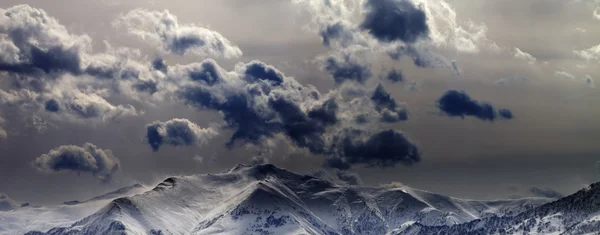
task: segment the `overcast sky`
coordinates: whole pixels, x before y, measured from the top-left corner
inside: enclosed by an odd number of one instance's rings
[[[593,82],[600,78],[600,1],[596,0],[274,0],[77,1],[3,0],[0,4],[0,191],[19,201],[46,204],[87,198],[138,182],[151,185],[169,176],[219,172],[240,164],[271,163],[303,174],[319,171],[356,173],[365,185],[379,185],[394,182],[451,196],[479,199],[511,198],[537,195],[532,187],[552,189],[566,195],[600,179],[600,92]]]

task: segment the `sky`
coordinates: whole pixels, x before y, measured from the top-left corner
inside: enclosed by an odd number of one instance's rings
[[[170,176],[221,172],[240,164],[273,164],[294,171],[309,174],[329,174],[342,183],[372,186],[399,184],[461,198],[489,199],[566,195],[600,180],[600,93],[595,84],[600,75],[600,0],[586,0],[204,0],[144,1],[4,0],[0,4],[0,191],[18,201],[47,204],[84,199],[137,183],[152,185]]]

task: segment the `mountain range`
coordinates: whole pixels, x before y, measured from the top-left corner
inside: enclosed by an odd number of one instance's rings
[[[337,184],[328,180],[314,176],[298,174],[267,164],[263,165],[239,165],[225,172],[214,174],[203,174],[168,178],[154,187],[135,185],[84,201],[73,201],[52,207],[44,207],[25,205],[21,206],[6,196],[0,199],[0,234],[57,235],[125,234],[150,234],[155,235],[178,234],[370,234],[378,235],[387,234],[586,234],[600,231],[600,184],[595,184],[572,195],[559,199],[536,197],[489,201],[460,199],[402,186],[398,187],[373,187]]]

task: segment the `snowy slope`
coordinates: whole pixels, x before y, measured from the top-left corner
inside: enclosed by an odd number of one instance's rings
[[[81,219],[97,211],[108,204],[114,199],[125,196],[129,196],[146,191],[148,188],[138,184],[132,186],[120,189],[116,191],[105,194],[83,202],[74,201],[51,207],[33,206],[16,207],[11,211],[0,211],[0,234],[5,235],[23,234],[32,230],[45,231],[58,226],[68,226]]]
[[[198,175],[168,178],[153,189],[138,195],[119,198],[111,201],[79,221],[66,225],[62,222],[50,230],[38,229],[28,234],[50,234],[54,235],[69,234],[264,234],[384,234],[418,228],[412,224],[424,226],[452,225],[497,215],[514,215],[548,202],[550,199],[534,198],[498,201],[478,201],[457,199],[405,187],[393,189],[337,185],[326,180],[310,176],[297,174],[268,165],[250,166],[240,165],[226,172],[218,174]]]
[[[600,233],[600,183],[597,183],[574,194],[555,201],[512,216],[499,217],[495,216],[476,220],[463,224],[452,226],[428,226],[417,223],[397,231],[397,234],[596,234]]]

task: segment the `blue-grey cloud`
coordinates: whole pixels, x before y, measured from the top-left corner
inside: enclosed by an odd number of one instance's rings
[[[164,59],[162,57],[158,57],[154,59],[153,59],[151,63],[153,69],[164,72],[166,72],[167,66]]]
[[[345,48],[357,44],[363,45],[365,44],[364,40],[361,36],[360,32],[355,28],[356,26],[350,24],[344,21],[338,21],[334,22],[323,23],[322,27],[319,33],[322,39],[323,45],[330,47],[340,46],[341,48]]]
[[[564,197],[564,195],[559,192],[549,188],[543,188],[533,187],[529,189],[530,193],[531,193],[536,196],[556,199]]]
[[[326,166],[340,169],[348,169],[350,165],[363,164],[369,167],[393,167],[398,164],[410,166],[421,161],[421,157],[420,152],[415,144],[402,133],[395,130],[384,130],[371,135],[362,131],[354,129],[346,129],[334,136],[334,148],[332,152],[339,158],[330,158],[327,162]]]
[[[156,121],[146,126],[146,139],[154,151],[158,151],[160,147],[164,145],[177,146],[188,146],[196,144],[204,144],[214,137],[219,134],[212,128],[202,128],[187,119],[173,119],[165,122]]]
[[[453,117],[459,117],[472,116],[482,120],[493,121],[497,118],[498,113],[494,107],[490,104],[473,100],[466,92],[457,90],[447,90],[437,102],[437,105],[440,110],[447,115]],[[507,119],[511,119],[513,116],[509,110],[503,109],[500,113],[501,117]]]
[[[359,175],[346,171],[339,170],[335,172],[338,179],[350,185],[361,185],[362,183],[362,181]]]
[[[393,69],[389,71],[385,78],[393,82],[402,82],[405,80],[404,76],[401,71],[395,70],[397,69]]]
[[[501,109],[497,111],[500,116],[501,117],[505,119],[513,119],[514,117],[513,113],[511,113],[513,112],[507,109]]]
[[[263,80],[271,82],[276,85],[280,85],[284,79],[284,75],[274,67],[255,60],[246,65],[245,74],[248,79],[255,80]],[[253,80],[249,82],[254,82]]]
[[[408,119],[408,113],[406,108],[400,106],[392,96],[385,89],[382,84],[379,84],[374,91],[372,97],[371,95],[371,100],[375,103],[377,111],[381,114],[381,121],[390,123],[399,121],[403,121]]]
[[[595,84],[593,79],[590,75],[586,75],[585,80],[587,85],[593,88],[595,87]]]
[[[82,146],[68,145],[64,145],[51,150],[48,154],[43,154],[35,159],[32,163],[32,166],[38,170],[44,172],[56,172],[67,171],[79,173],[89,173],[101,180],[109,180],[114,173],[119,169],[120,165],[119,160],[114,156],[110,150],[103,150],[90,143],[86,143]]]
[[[45,102],[45,110],[49,112],[58,112],[60,109],[60,104],[54,99],[50,99]]]
[[[335,82],[339,84],[348,81],[352,81],[360,83],[366,82],[372,75],[370,65],[361,62],[354,56],[350,54],[344,53],[340,56],[332,55],[328,56],[324,63],[324,70],[331,74]]]
[[[242,51],[235,45],[219,33],[193,24],[180,24],[176,16],[172,15],[168,10],[162,11],[151,11],[143,9],[135,9],[121,16],[113,22],[114,27],[125,29],[131,34],[135,35],[147,41],[157,43],[163,51],[183,55],[193,54],[203,56],[219,56],[227,58],[236,58],[242,55]]]
[[[373,36],[379,40],[384,42],[399,41],[410,43],[414,42],[421,38],[427,37],[429,31],[426,14],[423,10],[418,8],[410,0],[366,0],[365,7],[367,11],[364,21],[361,24],[361,28],[366,30]]]
[[[314,154],[329,156],[340,159],[349,166],[355,164],[371,164],[372,162],[357,160],[367,153],[367,148],[376,142],[389,137],[383,134],[360,146],[356,136],[343,137],[338,133],[349,133],[342,130],[351,125],[357,125],[352,121],[359,115],[369,115],[365,120],[368,124],[383,122],[392,122],[407,119],[407,113],[404,105],[397,103],[381,85],[371,93],[358,91],[354,92],[356,104],[340,104],[339,101],[343,101],[344,89],[334,90],[323,96],[313,87],[299,84],[293,77],[287,77],[273,67],[258,61],[237,64],[234,71],[226,72],[211,59],[190,65],[177,65],[169,68],[168,79],[179,82],[178,87],[175,92],[178,99],[189,105],[202,109],[218,110],[223,116],[226,127],[234,131],[226,146],[233,147],[235,142],[250,143],[260,146],[266,139],[283,136],[290,140],[294,147],[305,149]],[[369,138],[371,132],[362,128],[372,127],[365,123],[355,129],[364,138]],[[390,163],[401,159],[396,155],[385,153],[390,158],[389,162],[371,165],[380,167],[394,165]],[[204,79],[198,79],[191,71],[200,71],[200,74],[212,74],[209,83]],[[403,134],[397,134],[401,137],[390,140],[399,146],[396,150],[403,148],[401,140]],[[345,142],[341,139],[349,140],[355,142]]]
[[[194,106],[216,110],[221,112],[228,127],[234,129],[234,133],[228,144],[230,146],[237,140],[245,141],[258,144],[265,138],[270,138],[279,133],[287,133],[291,139],[306,147],[313,144],[306,139],[306,135],[310,135],[314,132],[322,132],[322,124],[330,121],[320,121],[321,116],[318,110],[313,111],[310,116],[311,110],[300,109],[299,102],[315,102],[320,96],[319,92],[312,87],[301,86],[295,79],[285,77],[281,72],[270,66],[258,61],[253,61],[246,64],[237,64],[235,74],[226,74],[219,71],[217,82],[201,83],[195,83],[182,86],[178,92],[180,99],[189,104]],[[211,59],[201,63],[215,63]],[[297,129],[301,126],[306,126],[306,130]],[[189,76],[185,72],[182,76]],[[325,115],[331,116],[331,112]]]

